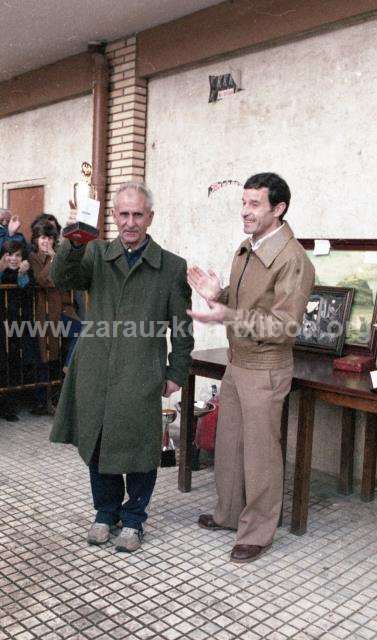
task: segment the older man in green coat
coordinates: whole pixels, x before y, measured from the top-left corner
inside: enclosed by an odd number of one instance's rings
[[[162,248],[146,233],[153,219],[151,194],[143,184],[129,182],[122,185],[115,197],[113,215],[120,235],[113,241],[92,240],[86,247],[72,244],[68,239],[62,243],[53,261],[51,275],[56,286],[63,289],[87,290],[89,294],[89,305],[86,321],[64,383],[50,439],[54,442],[70,443],[78,447],[79,454],[89,468],[96,519],[88,534],[88,543],[103,544],[109,540],[111,527],[122,521],[123,527],[115,542],[116,550],[133,551],[140,547],[147,507],[153,491],[161,454],[162,425],[161,412],[161,395],[169,396],[184,384],[190,363],[190,353],[193,347],[192,324],[185,311],[191,304],[191,291],[186,279],[186,261]],[[167,359],[167,331],[169,327],[172,347]],[[124,503],[125,486],[122,474],[126,474],[128,501]],[[75,214],[71,213],[70,222],[74,222]]]

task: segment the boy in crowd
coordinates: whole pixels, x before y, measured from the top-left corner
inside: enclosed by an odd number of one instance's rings
[[[0,208],[0,251],[5,241],[14,240],[22,243],[26,243],[24,236],[19,230],[21,226],[21,221],[17,215],[12,216],[9,209]]]

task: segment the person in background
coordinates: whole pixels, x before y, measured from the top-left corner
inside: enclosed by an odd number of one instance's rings
[[[32,231],[30,261],[37,286],[35,319],[43,325],[47,321],[57,326],[61,321],[67,331],[68,343],[68,352],[64,366],[68,367],[76,341],[81,329],[81,324],[73,306],[71,293],[59,290],[54,284],[49,274],[52,261],[55,255],[58,239],[58,233],[55,227],[50,222],[34,224]],[[60,378],[61,374],[59,337],[48,328],[46,336],[39,336],[40,357],[39,376],[40,381],[47,381],[49,376]],[[31,412],[40,415],[51,413],[51,409],[47,405],[47,396],[45,388],[38,388],[37,393],[38,404]]]
[[[86,305],[85,293],[76,290],[72,292],[73,297],[73,301],[74,309],[78,317],[81,321],[85,319]],[[31,229],[33,232],[33,228],[40,223],[50,223],[57,230],[59,241],[61,237],[61,232],[62,228],[57,219],[53,214],[43,213],[38,215],[35,219],[31,224]]]
[[[56,229],[58,236],[59,237],[60,237],[61,231],[61,226],[58,221],[56,217],[52,214],[45,213],[41,213],[34,219],[30,226],[32,233],[35,226],[41,223],[49,223]]]
[[[28,260],[27,250],[23,242],[11,239],[4,242],[0,250],[0,284],[17,284],[20,288],[24,288],[30,284],[30,264]]]
[[[19,336],[15,335],[7,337],[4,322],[11,323],[29,319],[31,315],[32,298],[27,288],[32,282],[30,267],[27,257],[26,247],[24,243],[13,240],[8,240],[3,243],[0,253],[0,285],[14,285],[13,287],[0,289],[0,317],[2,321],[0,328],[0,388],[16,386],[21,384],[27,367],[31,366],[35,353],[33,339],[27,335]],[[0,394],[0,418],[13,422],[18,420],[16,404],[12,395]]]
[[[5,241],[14,240],[18,242],[24,243],[26,246],[26,241],[24,236],[19,230],[21,226],[21,222],[18,216],[12,216],[9,209],[0,208],[0,251]]]

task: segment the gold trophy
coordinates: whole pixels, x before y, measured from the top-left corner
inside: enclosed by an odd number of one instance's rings
[[[71,240],[81,244],[85,244],[98,237],[98,231],[97,227],[100,203],[96,198],[96,191],[91,183],[92,167],[90,163],[84,161],[81,166],[81,171],[82,179],[74,184],[74,191],[73,200],[77,213],[77,217],[76,222],[67,226],[63,230],[63,236]]]

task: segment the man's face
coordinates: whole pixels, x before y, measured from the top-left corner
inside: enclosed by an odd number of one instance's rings
[[[9,223],[11,216],[11,215],[10,211],[2,211],[4,212],[0,212],[0,224],[6,225]]]
[[[119,195],[117,205],[114,209],[113,216],[116,223],[120,238],[124,245],[134,250],[143,244],[147,234],[147,230],[153,219],[153,211],[148,209],[145,196],[140,192],[131,188],[124,191]]]
[[[20,251],[16,251],[16,252],[11,254],[6,252],[5,256],[7,264],[9,269],[16,270],[19,268],[22,261],[22,252]]]
[[[285,207],[284,203],[280,203],[273,208],[269,202],[268,191],[268,187],[262,187],[259,189],[252,188],[244,190],[242,202],[243,205],[241,214],[244,222],[244,232],[249,235],[253,235],[253,241],[261,238],[280,226],[279,216],[283,213]]]

